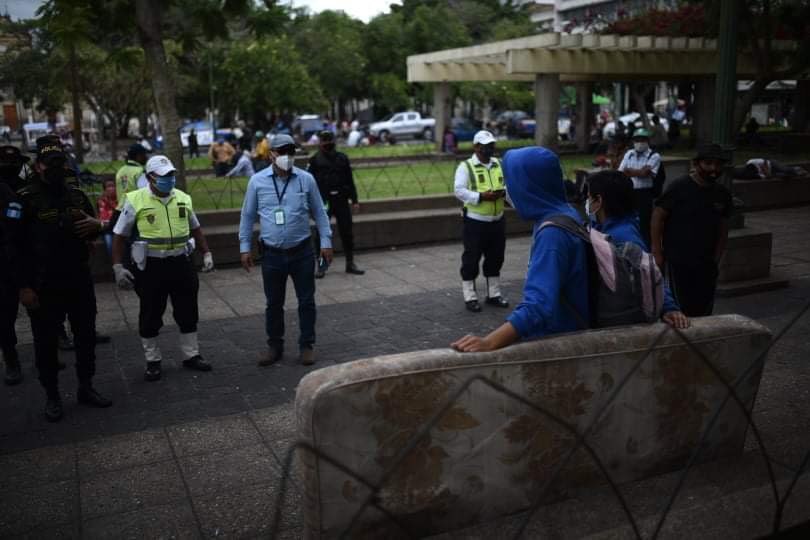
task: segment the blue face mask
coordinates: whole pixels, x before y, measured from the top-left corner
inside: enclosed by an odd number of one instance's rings
[[[155,187],[159,192],[169,194],[174,188],[176,183],[176,179],[174,175],[169,176],[165,176],[156,178]]]

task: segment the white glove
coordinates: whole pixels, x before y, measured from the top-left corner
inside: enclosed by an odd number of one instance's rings
[[[123,264],[114,264],[113,269],[115,277],[115,280],[119,288],[126,290],[131,290],[134,286],[134,277],[132,273],[128,270],[124,268]]]
[[[212,253],[209,251],[203,255],[203,263],[202,272],[210,272],[214,270],[214,263]]]

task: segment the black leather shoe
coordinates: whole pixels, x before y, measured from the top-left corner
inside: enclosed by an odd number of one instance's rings
[[[144,375],[144,379],[149,382],[158,381],[161,377],[161,362],[147,362],[147,366]]]
[[[90,386],[84,386],[79,388],[77,395],[77,400],[79,404],[100,408],[106,408],[112,406],[112,401],[100,395],[95,389]]]
[[[197,355],[193,357],[183,361],[183,367],[199,371],[212,371],[212,366],[203,359],[201,355]]]
[[[47,420],[50,422],[56,422],[60,420],[63,416],[63,409],[61,400],[58,396],[56,397],[51,397],[47,398],[44,412]]]
[[[483,310],[482,309],[478,301],[479,300],[473,300],[465,302],[465,305],[466,309],[472,312],[480,312]]]
[[[509,306],[509,302],[504,299],[500,296],[495,297],[486,297],[486,304],[491,305],[502,308],[505,308]]]
[[[353,262],[350,262],[346,264],[346,273],[357,275],[364,275],[365,271],[358,268]]]
[[[111,342],[111,336],[102,334],[101,334],[97,332],[95,334],[95,343],[98,344],[107,344]]]

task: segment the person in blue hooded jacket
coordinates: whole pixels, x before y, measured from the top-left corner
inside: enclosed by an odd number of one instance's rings
[[[508,199],[522,219],[534,222],[534,235],[522,301],[508,317],[506,322],[485,337],[467,335],[451,344],[454,349],[463,352],[491,351],[505,347],[521,339],[527,339],[582,329],[581,321],[589,321],[587,245],[582,239],[558,227],[547,227],[540,230],[540,225],[553,215],[566,215],[580,221],[579,215],[567,202],[559,158],[555,153],[543,147],[528,147],[509,151],[504,157],[503,164]]]
[[[649,252],[649,248],[642,238],[637,211],[634,205],[633,183],[619,171],[608,170],[597,173],[588,178],[588,198],[586,204],[586,211],[593,227],[597,230],[610,236],[613,243],[620,244],[627,242],[635,243],[645,251]],[[668,285],[664,284],[663,320],[674,327],[681,329],[689,328],[690,323],[688,317],[682,313]]]

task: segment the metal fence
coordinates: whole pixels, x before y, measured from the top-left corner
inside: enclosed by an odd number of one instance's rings
[[[524,538],[528,527],[555,481],[580,449],[585,450],[601,473],[622,509],[635,537],[641,540],[642,536],[639,524],[622,492],[588,438],[599,424],[606,410],[615,400],[629,381],[641,368],[652,352],[666,334],[675,333],[693,353],[727,389],[726,397],[712,413],[686,465],[679,471],[676,485],[667,498],[663,509],[649,538],[658,538],[691,470],[699,460],[709,434],[715,429],[722,410],[730,401],[744,414],[762,457],[773,493],[774,509],[771,529],[773,533],[781,532],[784,509],[801,475],[810,468],[810,448],[806,451],[798,467],[792,467],[776,460],[768,451],[759,428],[737,392],[737,388],[753,373],[763,368],[768,353],[810,309],[810,302],[806,302],[773,337],[771,341],[751,358],[743,360],[746,367],[735,381],[726,381],[717,366],[680,330],[667,326],[661,331],[612,392],[603,406],[590,423],[581,431],[545,407],[521,395],[486,377],[475,376],[468,379],[456,389],[443,405],[434,411],[428,421],[424,423],[402,448],[389,467],[376,479],[367,478],[306,442],[298,441],[287,452],[280,489],[275,498],[274,519],[271,531],[273,538],[280,533],[282,505],[288,492],[296,452],[306,452],[329,464],[368,488],[369,493],[352,517],[350,524],[341,532],[340,538],[352,538],[361,517],[370,508],[377,510],[406,537],[419,538],[381,503],[380,492],[409,455],[442,419],[464,392],[474,385],[482,385],[530,408],[573,436],[574,442],[548,479],[534,495],[532,504],[522,515],[513,539]],[[780,494],[774,469],[774,464],[788,469],[792,474],[784,492]]]

